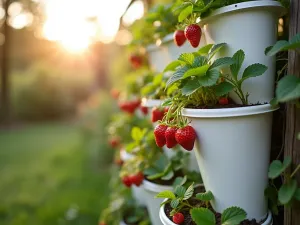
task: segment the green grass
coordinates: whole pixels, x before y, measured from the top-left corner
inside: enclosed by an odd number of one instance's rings
[[[107,205],[108,197],[108,189],[109,171],[106,169],[99,169],[96,165],[95,157],[91,157],[91,153],[85,146],[79,131],[74,125],[58,124],[40,124],[9,131],[0,131],[0,225],[61,225],[70,224],[74,225],[97,224],[99,213]]]

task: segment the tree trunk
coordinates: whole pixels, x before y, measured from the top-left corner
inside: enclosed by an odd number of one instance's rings
[[[297,140],[297,136],[300,131],[300,110],[293,104],[288,104],[287,107],[286,130],[285,143],[285,156],[291,156],[293,160],[293,169],[295,169],[295,166],[300,163],[300,141]],[[290,13],[290,38],[296,34],[300,32],[300,0],[291,0]],[[300,209],[299,205],[294,204],[291,208],[286,208],[285,211],[284,225],[300,225]],[[289,51],[289,63],[288,74],[292,74],[300,78],[300,59],[299,55],[294,51]],[[297,179],[300,185],[300,176],[298,172]]]

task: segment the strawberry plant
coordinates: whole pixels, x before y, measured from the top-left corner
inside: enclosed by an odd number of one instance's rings
[[[157,194],[156,198],[162,198],[166,200],[160,205],[169,205],[172,209],[169,216],[171,217],[174,223],[179,224],[183,223],[184,219],[184,215],[189,215],[195,223],[197,225],[216,225],[217,223],[217,214],[211,207],[209,203],[214,197],[211,191],[209,191],[202,193],[195,193],[195,188],[193,183],[186,188],[182,183],[177,185],[174,191],[164,191],[158,194]],[[221,220],[218,224],[225,225],[237,225],[246,219],[246,212],[242,209],[238,207],[231,207],[224,210],[221,216]]]
[[[286,206],[290,206],[294,200],[300,201],[300,189],[295,178],[296,173],[300,170],[300,165],[298,165],[294,171],[290,172],[288,170],[291,165],[292,159],[291,161],[291,157],[285,158],[283,162],[276,160],[271,163],[269,169],[268,176],[270,180],[270,183],[268,187],[265,191],[265,196],[269,199],[270,207],[274,214],[278,215],[278,206],[282,205]],[[274,180],[281,176],[282,184],[279,188],[275,185]]]

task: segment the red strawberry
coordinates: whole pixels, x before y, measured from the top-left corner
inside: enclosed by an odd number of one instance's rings
[[[194,144],[196,137],[196,133],[193,127],[189,126],[185,126],[187,127],[181,128],[176,131],[175,138],[178,143],[179,144],[185,149],[189,151],[193,150]]]
[[[153,123],[163,119],[164,115],[164,111],[163,111],[156,107],[155,106],[152,110],[152,121]]]
[[[186,39],[185,35],[183,30],[176,30],[174,34],[174,41],[177,46],[181,46],[185,43]]]
[[[143,62],[142,57],[141,57],[138,55],[132,55],[130,56],[130,60],[132,67],[135,69],[139,69],[137,68],[141,67],[142,63]]]
[[[127,187],[131,187],[132,183],[132,182],[129,176],[124,176],[122,179],[123,184]]]
[[[148,108],[143,106],[141,106],[140,109],[143,114],[146,115],[148,114]]]
[[[183,214],[178,212],[177,214],[176,212],[172,218],[173,222],[176,224],[180,224],[184,222],[184,215]]]
[[[166,131],[168,127],[165,125],[160,124],[156,126],[154,130],[155,140],[158,147],[163,147],[166,143],[165,135],[165,131]]]
[[[185,35],[187,39],[188,39],[190,43],[194,48],[198,47],[199,44],[201,39],[202,32],[200,26],[196,25],[197,24],[193,24],[188,26],[185,28]]]
[[[173,127],[168,127],[166,131],[165,132],[166,145],[168,148],[172,148],[177,145],[177,142],[175,138],[175,134],[178,129],[179,128]]]
[[[222,105],[228,105],[229,103],[229,102],[228,98],[224,97],[223,97],[219,99],[219,104]]]
[[[136,174],[129,177],[131,181],[132,184],[134,184],[139,187],[142,183],[144,179],[144,175],[140,172]]]
[[[113,137],[109,140],[109,144],[110,144],[112,148],[116,148],[120,143],[120,139],[117,137]]]

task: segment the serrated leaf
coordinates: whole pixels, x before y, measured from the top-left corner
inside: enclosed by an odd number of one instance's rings
[[[147,177],[148,180],[155,180],[160,178],[164,176],[166,174],[163,172],[158,172],[158,173],[148,176]]]
[[[186,188],[182,186],[177,186],[175,189],[174,193],[179,197],[183,198],[186,191]]]
[[[273,56],[277,54],[279,52],[285,49],[289,44],[289,42],[284,40],[280,40],[282,41],[278,41],[274,46],[270,47],[269,47],[265,50],[265,54],[268,56]]]
[[[186,66],[185,66],[181,68],[176,71],[175,72],[171,78],[167,81],[166,87],[168,87],[174,83],[182,79],[182,78],[184,74],[189,68]]]
[[[174,173],[171,169],[170,171],[160,179],[165,180],[170,180],[174,177]]]
[[[216,84],[220,76],[220,74],[219,70],[215,69],[211,69],[213,70],[208,70],[205,76],[199,77],[196,78],[196,80],[201,86],[206,87],[212,86]]]
[[[180,203],[178,199],[173,199],[170,204],[173,209],[177,208],[179,204]]]
[[[180,55],[178,59],[179,60],[184,62],[189,65],[192,65],[194,61],[194,54],[192,53],[184,53]]]
[[[233,90],[234,88],[235,87],[231,84],[227,82],[223,82],[215,86],[214,91],[215,89],[215,94],[219,97],[223,96],[227,94]]]
[[[182,78],[183,79],[193,76],[204,76],[208,70],[210,66],[209,65],[205,65],[197,68],[194,68],[187,70],[184,74]]]
[[[258,64],[253,64],[249,66],[245,69],[242,77],[244,80],[250,78],[250,77],[254,77],[259,76],[263,74],[267,71],[268,67],[264,65],[260,64],[256,63]]]
[[[186,200],[192,197],[194,192],[194,183],[192,183],[188,188],[184,194],[183,200]]]
[[[141,141],[143,137],[144,132],[138,127],[133,127],[131,132],[131,136],[134,141]]]
[[[187,176],[183,176],[185,177],[177,177],[173,183],[172,185],[175,189],[177,186],[181,186],[185,184],[187,180]]]
[[[153,168],[149,168],[145,169],[143,173],[145,174],[143,175],[150,176],[156,174],[159,172],[157,169]]]
[[[190,213],[194,222],[198,225],[215,225],[216,223],[216,221],[215,216],[213,212],[206,208],[192,208],[194,209],[190,210]]]
[[[182,65],[182,62],[178,60],[174,61],[173,61],[169,64],[168,64],[164,70],[164,72],[171,71],[175,71],[176,68]]]
[[[237,225],[241,223],[242,221],[246,219],[247,213],[242,209],[238,207],[232,207],[228,208],[223,211],[221,219],[222,225]]]
[[[292,75],[288,75],[284,77],[278,82],[278,85],[276,91],[276,98],[278,102],[285,102],[293,100],[300,98],[300,78],[297,77]]]
[[[284,49],[286,50],[290,50],[300,48],[300,33],[297,34],[290,40],[289,45]]]
[[[214,199],[213,193],[210,191],[208,191],[204,193],[198,193],[196,196],[196,198],[202,201],[210,201]]]
[[[184,21],[187,17],[191,15],[193,11],[193,5],[189,5],[183,9],[180,13],[178,17],[178,22],[180,22],[180,23]]]
[[[193,61],[192,68],[199,67],[203,66],[208,63],[208,59],[204,56],[195,56],[194,63]]]
[[[297,189],[297,181],[293,179],[289,182],[285,184],[283,184],[279,190],[278,195],[278,199],[281,204],[286,204],[290,202],[294,195]]]
[[[201,89],[201,85],[197,82],[197,78],[193,79],[191,79],[187,81],[187,82],[181,89],[182,94],[186,96],[188,96],[192,94],[198,90],[200,87]]]
[[[197,53],[201,55],[207,55],[210,51],[214,45],[213,44],[209,44],[207,45],[206,45],[198,50]]]
[[[292,161],[291,157],[286,157],[283,162],[283,164],[281,161],[277,160],[273,161],[270,165],[269,167],[268,176],[270,179],[274,179],[278,177],[282,173],[290,166]]]
[[[219,43],[221,44],[212,45],[214,46],[210,49],[209,54],[209,60],[218,52],[225,46],[228,44],[225,43]]]
[[[234,54],[232,58],[233,58],[234,61],[235,59],[235,63],[230,66],[231,73],[234,78],[237,79],[238,75],[245,58],[245,54],[243,50],[240,50],[238,51]]]
[[[211,69],[221,68],[232,65],[235,61],[230,57],[223,57],[225,58],[220,58],[214,61],[214,63],[210,66],[210,70]]]
[[[298,201],[300,201],[300,188],[298,188],[295,193],[294,196],[294,198]]]
[[[154,197],[157,198],[162,198],[173,199],[171,200],[176,199],[176,197],[172,191],[166,190],[164,191],[163,191],[159,193]]]

